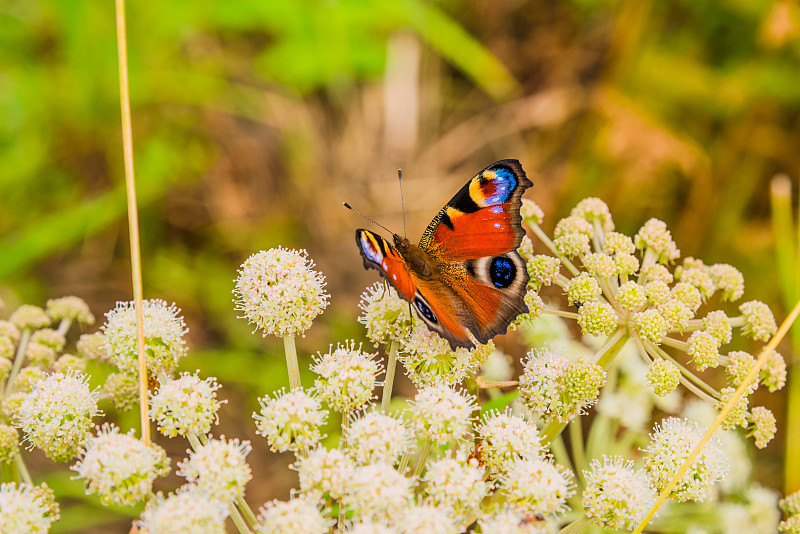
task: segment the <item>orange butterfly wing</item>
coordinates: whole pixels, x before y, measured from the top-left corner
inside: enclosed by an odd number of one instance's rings
[[[432,258],[441,274],[439,282],[447,286],[460,304],[455,306],[463,324],[470,330],[479,342],[484,343],[496,335],[507,331],[508,326],[519,314],[529,312],[524,300],[528,278],[525,262],[516,251],[525,233],[521,225],[520,207],[522,194],[532,184],[517,160],[501,160],[480,171],[442,208],[424,233],[419,247]],[[421,286],[421,293],[426,294],[425,287]]]
[[[524,261],[516,251],[524,234],[519,213],[522,193],[532,184],[517,160],[501,160],[485,168],[469,181],[440,211],[425,231],[418,248],[395,236],[395,243],[401,250],[373,232],[361,229],[356,231],[356,241],[362,253],[365,267],[378,269],[406,300],[412,303],[420,317],[429,328],[448,340],[452,348],[474,346],[470,333],[482,344],[500,333],[504,333],[517,315],[528,311],[524,298],[528,275]]]

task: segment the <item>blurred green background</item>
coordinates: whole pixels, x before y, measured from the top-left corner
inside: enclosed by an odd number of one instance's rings
[[[254,335],[233,309],[231,292],[238,265],[252,252],[279,245],[306,249],[327,278],[333,304],[298,345],[303,354],[326,350],[329,343],[362,334],[356,322],[358,294],[377,277],[363,270],[352,232],[366,223],[340,206],[345,200],[399,233],[403,226],[396,169],[403,167],[408,235],[415,240],[438,209],[476,171],[498,158],[519,158],[536,184],[527,195],[544,207],[548,229],[581,198],[598,195],[610,205],[619,230],[632,235],[648,217],[666,220],[683,255],[737,265],[748,281],[744,299],[764,299],[781,319],[787,311],[776,264],[770,209],[769,181],[779,172],[790,176],[796,194],[800,163],[800,7],[794,1],[511,1],[200,0],[193,2],[128,2],[128,49],[146,297],[177,302],[189,324],[192,355],[182,368],[218,376],[224,385],[223,429],[261,445],[249,420],[256,398],[287,383],[279,340]],[[132,298],[121,144],[114,8],[113,2],[2,0],[0,10],[0,294],[10,310],[21,302],[41,304],[48,298],[75,294],[87,300],[99,319],[118,301]],[[247,493],[255,503],[286,495],[293,482],[287,457],[276,460],[259,445],[251,456],[257,478]],[[780,464],[782,433],[759,458]],[[797,271],[783,267],[783,283],[797,279]],[[163,444],[180,459],[185,444]],[[783,487],[778,469],[765,485]],[[784,417],[780,399],[775,407],[779,421]],[[39,473],[53,466],[40,458]]]

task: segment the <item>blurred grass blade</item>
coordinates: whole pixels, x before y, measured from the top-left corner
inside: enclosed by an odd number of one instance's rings
[[[127,209],[125,202],[125,185],[121,184],[111,190],[97,197],[38,220],[16,233],[0,241],[0,279],[5,279],[28,269],[33,265],[59,251],[70,247],[91,235],[107,229],[110,225],[124,216]],[[174,183],[170,180],[161,179],[150,181],[139,189],[140,204],[145,205],[163,196],[166,190]]]
[[[792,219],[792,197],[791,182],[788,176],[781,174],[772,178],[771,189],[772,220],[775,243],[776,263],[781,282],[783,303],[788,308],[794,300],[800,298],[800,282],[797,277],[800,272],[800,225],[796,231]],[[800,444],[800,371],[797,360],[797,351],[800,346],[800,326],[794,325],[791,331],[793,353],[789,359],[786,429],[786,442],[784,467],[785,491],[786,495],[800,489],[800,457],[794,452]]]
[[[800,254],[798,250],[800,246],[800,228],[795,236],[795,227],[792,220],[792,197],[791,182],[788,176],[781,174],[773,177],[771,185],[772,221],[775,240],[775,249],[777,266],[782,288],[782,296],[784,305],[788,308],[798,299],[799,293]],[[794,335],[793,339],[796,347],[800,330],[796,324],[792,331]]]
[[[444,57],[460,69],[478,85],[496,100],[503,100],[519,89],[519,84],[502,63],[492,53],[455,21],[429,3],[418,1],[410,1],[405,4],[408,16],[408,23],[434,48]]]

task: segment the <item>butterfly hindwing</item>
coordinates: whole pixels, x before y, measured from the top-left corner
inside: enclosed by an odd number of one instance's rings
[[[408,268],[402,256],[394,246],[381,236],[364,229],[358,229],[356,233],[356,242],[362,254],[365,268],[373,268],[379,270],[382,274],[398,292],[401,297],[410,302],[417,314],[429,328],[449,341],[454,346],[464,346],[471,343],[466,331],[461,325],[456,306],[459,299],[451,289],[445,285],[430,281],[421,280]]]
[[[532,184],[517,160],[500,160],[480,171],[446,204],[425,231],[419,247],[441,266],[441,282],[451,288],[465,310],[463,322],[479,342],[484,343],[496,335],[507,331],[508,326],[519,314],[529,312],[524,300],[528,278],[525,262],[516,251],[525,232],[521,225],[520,207],[522,194]]]

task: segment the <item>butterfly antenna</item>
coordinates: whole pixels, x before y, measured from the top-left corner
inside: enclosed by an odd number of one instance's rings
[[[343,205],[346,208],[356,213],[365,219],[385,230],[394,236],[394,232],[393,232],[384,226],[372,219],[372,218],[368,217],[351,206],[348,203],[344,202]]]
[[[402,169],[398,169],[398,179],[400,187],[401,197],[401,205],[403,217],[403,222],[404,238],[408,237],[407,236],[406,227],[406,218],[404,204],[404,197],[402,183]]]

